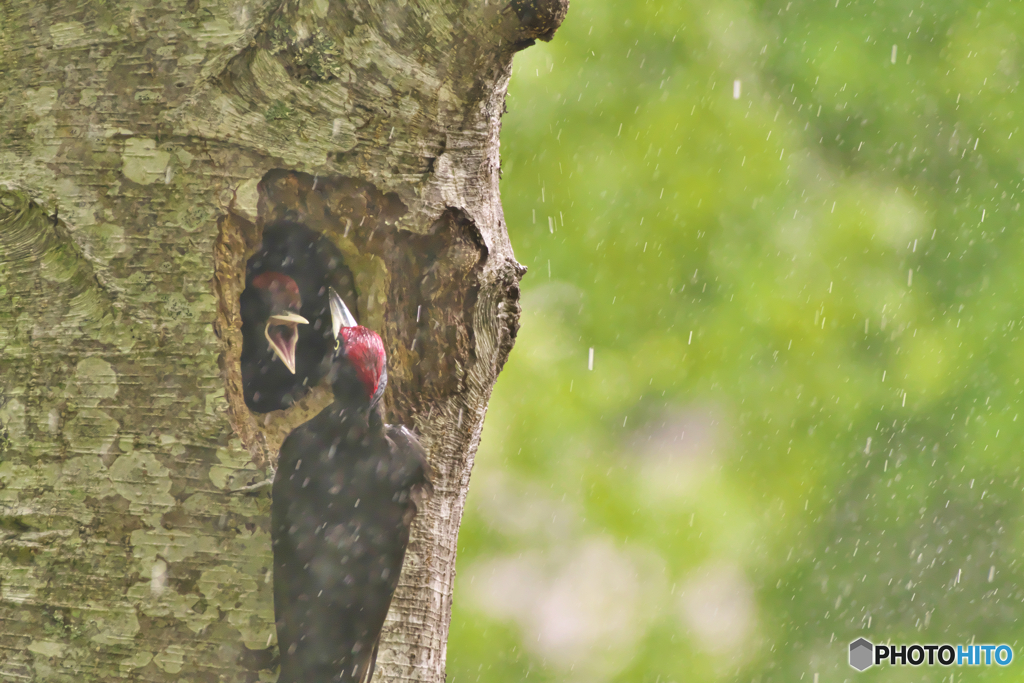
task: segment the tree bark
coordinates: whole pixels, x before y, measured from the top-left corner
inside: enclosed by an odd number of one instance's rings
[[[513,258],[498,198],[498,131],[513,53],[552,34],[564,17],[569,0],[474,1],[196,0],[112,3],[0,1],[0,545],[0,681],[239,681],[276,680],[267,492],[231,493],[263,479],[285,435],[329,401],[329,389],[319,387],[290,409],[260,417],[247,411],[241,394],[239,297],[246,264],[266,223],[286,215],[324,233],[338,246],[355,278],[361,321],[382,333],[389,353],[388,421],[414,426],[430,452],[436,495],[418,520],[378,657],[379,680],[443,681],[458,525],[489,394],[518,332],[518,282],[525,270]]]

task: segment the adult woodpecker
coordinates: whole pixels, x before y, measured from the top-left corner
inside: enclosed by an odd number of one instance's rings
[[[384,343],[375,332],[359,325],[333,288],[329,293],[335,349],[328,374],[335,401],[312,419],[294,430],[282,444],[273,487],[272,510],[272,538],[274,557],[274,600],[281,668],[279,683],[370,683],[378,641],[398,581],[408,543],[411,523],[420,505],[432,492],[426,453],[413,433],[403,426],[384,425],[379,402],[387,382]]]
[[[275,359],[279,361],[290,374],[294,375],[296,368],[296,350],[299,338],[299,325],[308,325],[308,320],[299,314],[302,303],[299,287],[293,278],[278,271],[263,272],[252,280],[251,295],[243,297],[240,303],[244,320],[257,322],[243,325],[243,376],[264,376],[272,369]]]

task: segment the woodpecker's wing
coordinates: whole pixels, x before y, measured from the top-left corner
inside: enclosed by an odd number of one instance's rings
[[[409,537],[410,522],[415,514],[414,495],[427,482],[422,454],[411,433],[394,430],[400,446],[381,432],[364,439],[368,425],[341,416],[334,404],[294,431],[282,445],[273,489],[272,536],[274,547],[274,591],[282,671],[280,683],[317,683],[330,680],[342,683],[364,683],[373,663],[373,653],[399,579]]]
[[[432,476],[427,453],[414,433],[403,425],[385,425],[386,436],[393,453],[399,456],[403,466],[396,470],[395,474],[401,473],[405,480],[396,483],[410,489],[412,499],[416,505],[417,511],[421,509],[423,505],[433,494]]]
[[[373,647],[385,618],[398,577],[404,545],[396,549],[372,544],[379,534],[364,511],[376,515],[375,496],[368,496],[364,478],[353,481],[359,473],[343,465],[353,459],[344,444],[332,459],[331,441],[325,441],[320,427],[333,416],[329,408],[292,433],[282,445],[273,491],[272,518],[275,611],[281,655],[281,683],[309,683],[332,680],[348,683],[361,682],[368,671]],[[401,522],[401,510],[381,519],[386,532]],[[389,570],[383,578],[381,567]]]

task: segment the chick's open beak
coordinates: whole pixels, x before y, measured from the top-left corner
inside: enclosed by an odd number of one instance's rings
[[[298,324],[309,324],[305,318],[295,313],[288,312],[281,314],[270,315],[265,330],[265,335],[274,353],[285,365],[291,373],[295,374],[295,354],[299,334],[298,329]]]

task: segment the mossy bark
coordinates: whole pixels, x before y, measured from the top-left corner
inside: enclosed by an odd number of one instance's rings
[[[339,246],[356,279],[361,314],[388,344],[390,385],[385,399],[391,421],[415,427],[430,452],[437,494],[419,519],[377,663],[381,680],[443,681],[457,532],[489,392],[514,340],[518,324],[518,282],[524,271],[512,257],[498,197],[498,131],[512,55],[538,38],[548,39],[564,17],[568,0],[454,1],[204,0],[129,3],[0,1],[0,681],[248,681],[276,679],[267,492],[243,496],[230,491],[261,480],[285,434],[325,402],[327,390],[319,387],[289,411],[258,417],[246,410],[240,392],[238,299],[248,258],[265,223],[286,213],[327,234]]]

